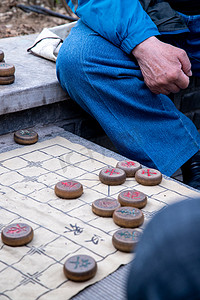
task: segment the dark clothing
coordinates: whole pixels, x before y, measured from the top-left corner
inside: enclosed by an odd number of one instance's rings
[[[172,8],[178,11],[188,15],[195,15],[200,14],[200,0],[168,0],[168,1]]]
[[[139,0],[144,9],[151,18],[158,28],[159,32],[163,34],[168,33],[180,33],[188,30],[186,25],[180,16],[177,12],[181,12],[188,15],[200,15],[200,0],[166,0],[168,1],[160,0]]]
[[[188,29],[184,21],[177,11],[173,9],[167,1],[155,0],[139,0],[143,8],[150,17],[153,22],[154,22],[158,29],[161,34],[173,33],[177,33],[188,32]]]
[[[187,200],[171,205],[161,212],[156,215],[147,225],[137,249],[135,259],[132,264],[128,281],[128,300],[196,300],[200,299],[200,209],[200,198],[191,200]]]

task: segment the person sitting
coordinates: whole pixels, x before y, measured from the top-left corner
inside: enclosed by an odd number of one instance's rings
[[[172,176],[181,166],[183,174],[183,182],[196,189],[200,189],[200,136],[193,122],[176,108],[168,95],[179,91],[188,87],[191,75],[200,77],[200,0],[126,0],[68,0],[67,2],[80,19],[70,33],[59,50],[56,65],[58,79],[62,87],[69,95],[75,101],[87,112],[98,121],[120,153],[130,159],[138,161],[145,166],[158,169],[167,176]]]

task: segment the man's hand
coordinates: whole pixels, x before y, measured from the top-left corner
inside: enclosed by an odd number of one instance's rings
[[[133,49],[132,53],[137,60],[144,78],[144,81],[148,87],[153,93],[158,94],[162,93],[166,95],[170,93],[177,93],[181,89],[185,89],[189,84],[189,76],[192,76],[191,68],[191,64],[187,55],[185,51],[181,49],[160,41],[155,37],[151,37],[146,40],[138,45]]]

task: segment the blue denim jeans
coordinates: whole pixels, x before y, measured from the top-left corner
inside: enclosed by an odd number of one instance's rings
[[[155,216],[148,224],[136,249],[136,256],[132,263],[130,271],[128,275],[128,284],[127,288],[128,300],[196,300],[200,299],[200,198],[197,199],[181,201],[166,208]]]
[[[85,110],[97,120],[105,131],[121,154],[131,159],[138,161],[146,166],[156,168],[166,175],[170,176],[183,164],[200,149],[200,136],[193,123],[184,115],[178,111],[170,99],[164,95],[156,95],[151,92],[144,83],[142,75],[138,65],[131,55],[128,55],[90,29],[79,20],[77,25],[72,29],[70,34],[64,42],[59,52],[57,60],[57,73],[58,79],[63,89]],[[199,58],[200,52],[196,50],[192,52],[193,46],[199,50],[200,39],[196,40],[188,40],[187,46],[191,52],[195,57],[192,62],[193,64],[193,70],[199,74]],[[198,70],[196,70],[196,62],[198,62]],[[178,35],[173,39],[178,40]]]

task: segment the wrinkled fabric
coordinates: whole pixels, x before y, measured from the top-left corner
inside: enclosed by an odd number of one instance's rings
[[[33,45],[28,48],[27,51],[32,53],[33,54],[44,58],[54,62],[56,61],[58,53],[62,44],[64,39],[67,37],[71,30],[71,28],[78,22],[74,22],[58,26],[51,28],[44,28],[40,34],[38,35],[33,44]]]

